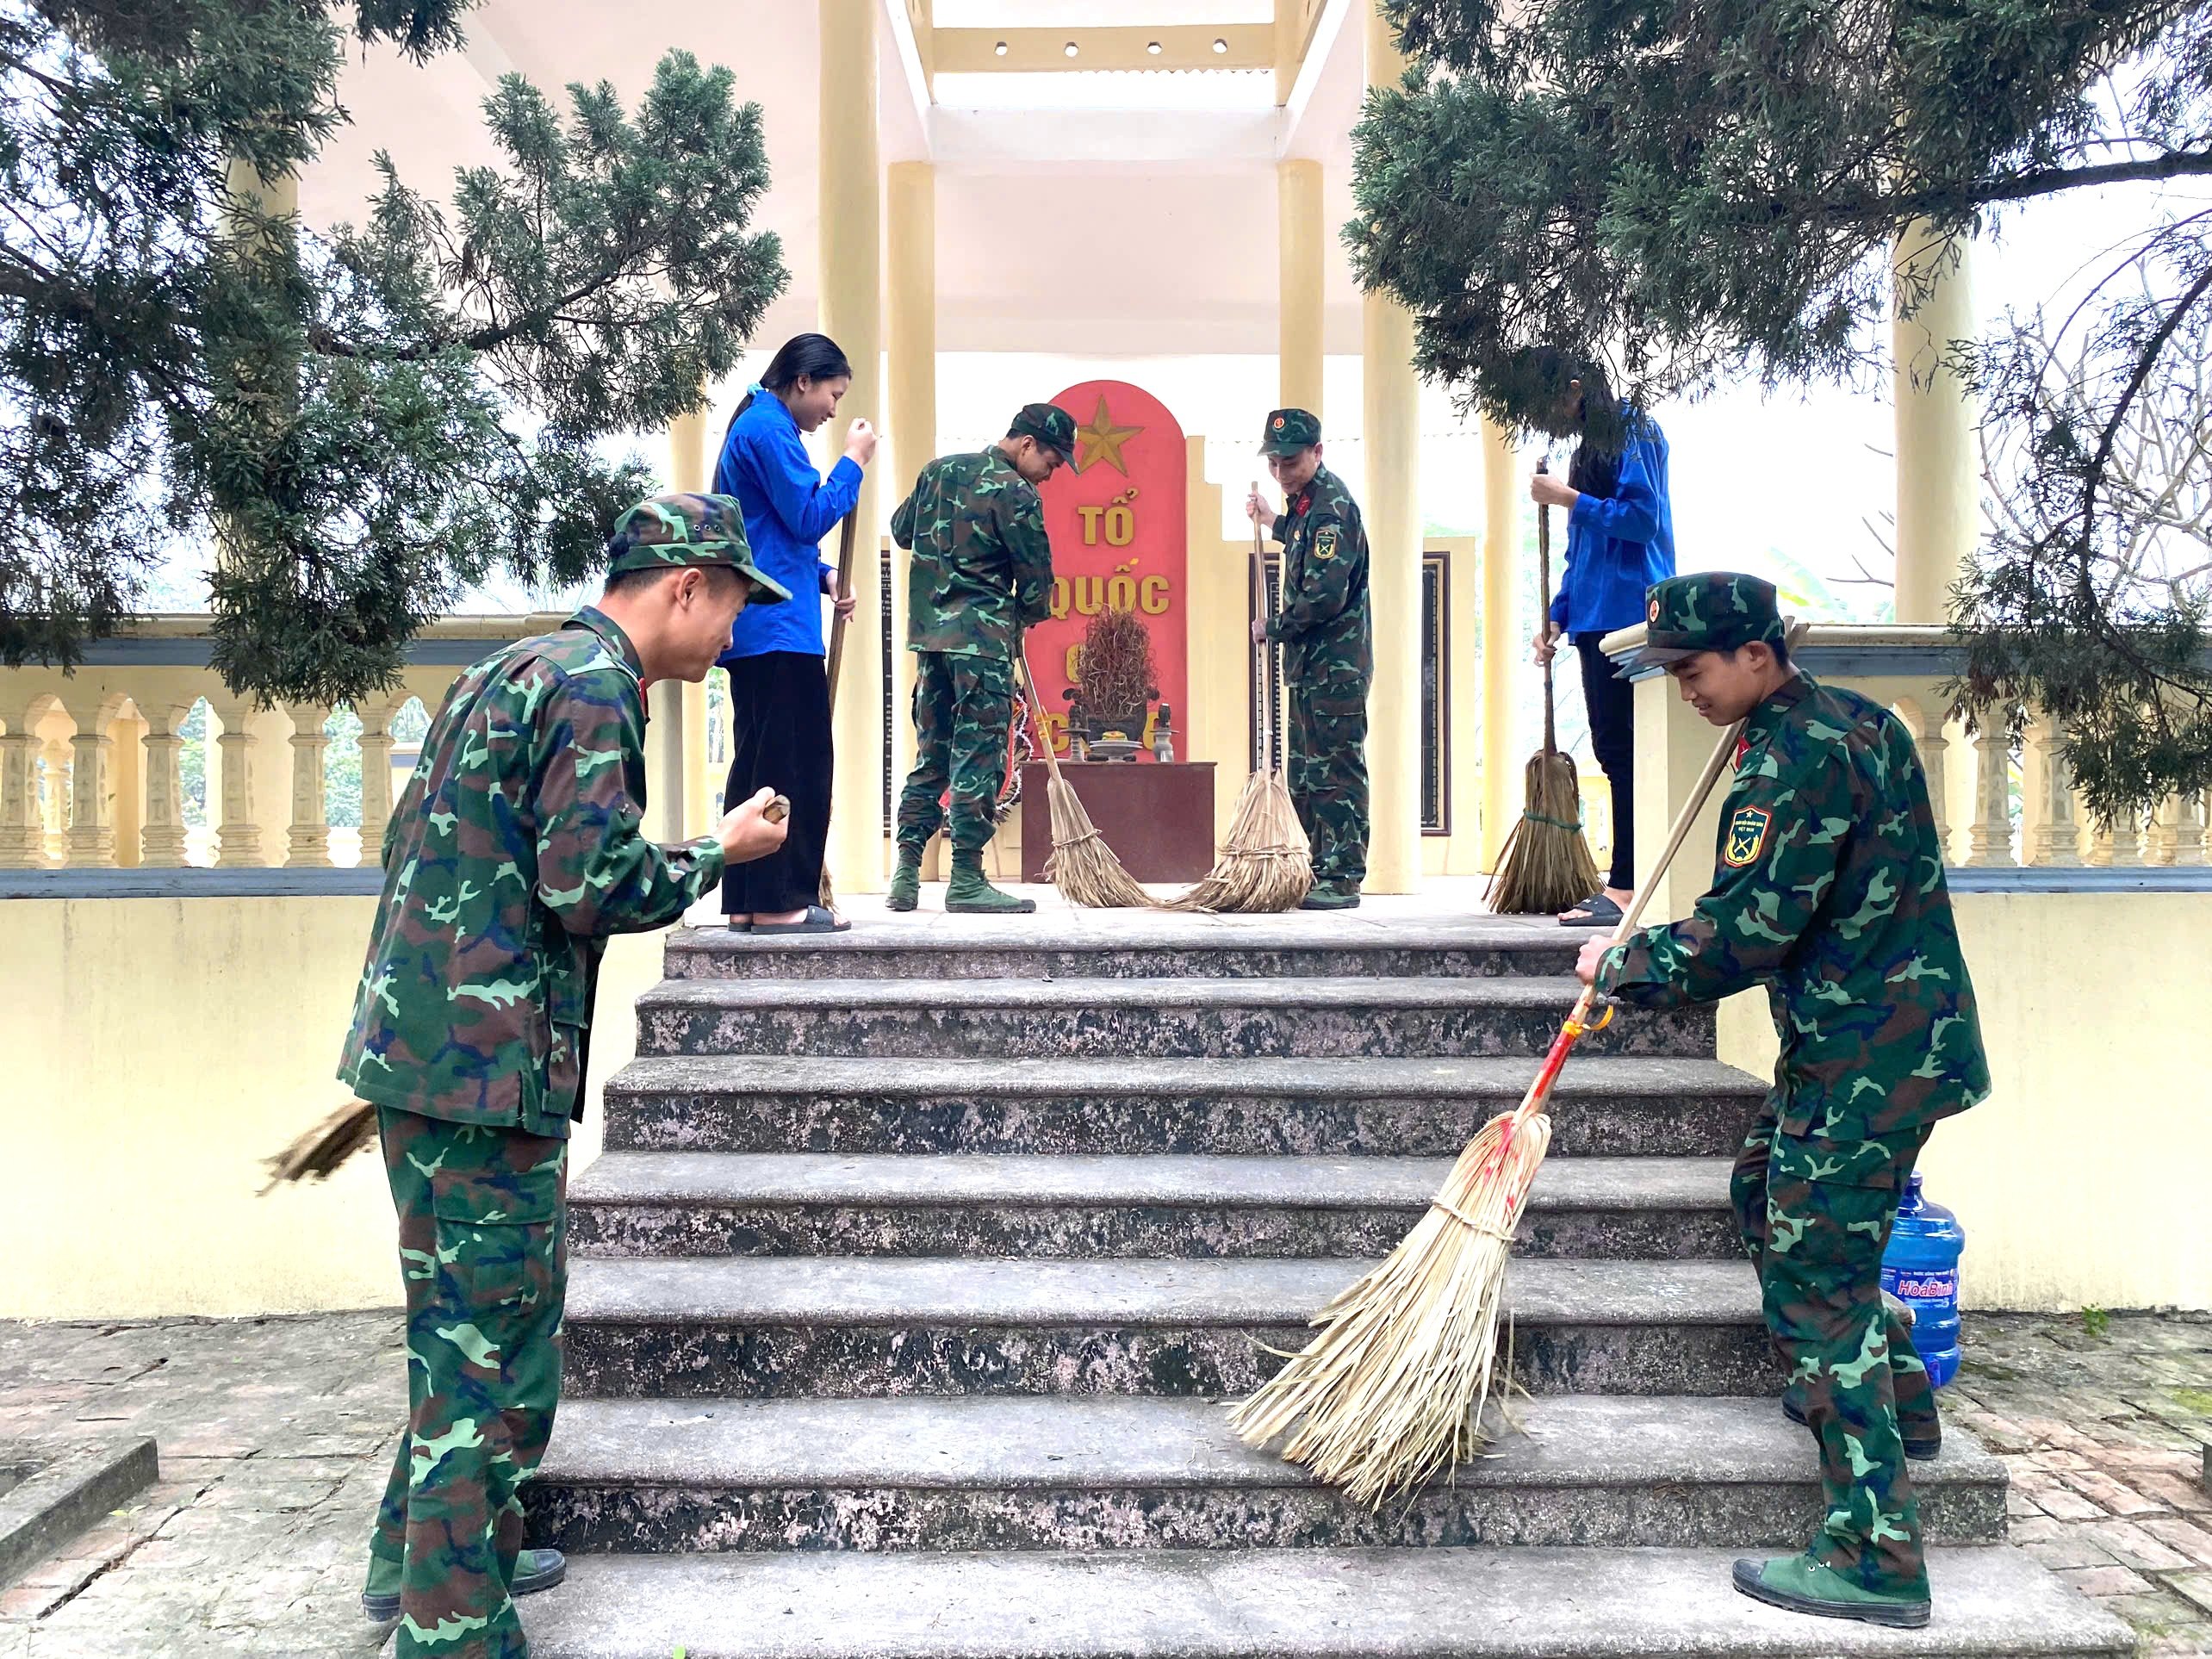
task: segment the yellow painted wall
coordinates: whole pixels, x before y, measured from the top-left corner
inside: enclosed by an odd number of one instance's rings
[[[1957,894],[1954,901],[1991,1063],[1993,1093],[1983,1104],[1939,1126],[1922,1160],[1929,1196],[1955,1211],[1968,1233],[1961,1291],[1969,1306],[2058,1312],[2086,1307],[2212,1308],[2212,1233],[2204,1219],[2212,1195],[2212,1091],[2199,1039],[2207,936],[2212,936],[2212,892]],[[1733,999],[1720,1012],[1721,1058],[1763,1075],[1770,1074],[1776,1045],[1763,991]]]
[[[0,1166],[9,1176],[0,1216],[0,1316],[60,1317],[266,1314],[397,1304],[401,1299],[388,1196],[374,1153],[363,1154],[330,1180],[258,1198],[263,1159],[346,1097],[333,1075],[375,903],[370,898],[0,901]],[[659,978],[660,939],[641,935],[616,941],[601,980],[593,1086],[635,1053],[634,998]],[[594,1103],[577,1143],[578,1167],[598,1152],[600,1115]]]

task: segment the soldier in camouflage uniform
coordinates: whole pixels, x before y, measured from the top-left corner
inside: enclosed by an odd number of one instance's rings
[[[1311,848],[1314,884],[1302,909],[1352,909],[1360,904],[1369,836],[1369,793],[1364,749],[1373,659],[1369,593],[1369,550],[1360,509],[1345,484],[1322,464],[1320,421],[1308,412],[1293,408],[1270,413],[1261,449],[1286,497],[1286,512],[1273,518],[1255,488],[1247,503],[1249,515],[1283,545],[1280,608],[1272,618],[1253,624],[1254,638],[1281,642],[1289,715],[1285,736],[1286,783]]]
[[[910,911],[917,904],[922,854],[947,817],[941,803],[949,788],[953,866],[946,910],[958,913],[1028,913],[1035,904],[991,886],[981,864],[1007,764],[1010,716],[1022,631],[1049,616],[1052,561],[1038,487],[1075,455],[1075,422],[1053,404],[1030,404],[1016,415],[1005,438],[980,452],[945,457],[928,463],[892,520],[898,545],[911,550],[907,646],[918,657],[913,705],[918,759],[900,797],[896,822],[898,858],[886,907]]]
[[[1818,1447],[1827,1513],[1805,1556],[1737,1563],[1734,1581],[1745,1594],[1793,1610],[1907,1627],[1924,1625],[1930,1612],[1919,1517],[1904,1462],[1909,1450],[1932,1456],[1940,1435],[1929,1382],[1907,1329],[1880,1295],[1880,1265],[1903,1189],[1935,1122],[1983,1099],[1990,1085],[1971,985],[1954,923],[1925,776],[1910,735],[1887,710],[1855,692],[1822,685],[1792,667],[1772,585],[1748,576],[1713,573],[1666,580],[1650,589],[1648,643],[1628,667],[1662,663],[1705,718],[1721,727],[1745,718],[1732,784],[1721,810],[1715,884],[1686,920],[1583,948],[1581,976],[1622,1002],[1645,1008],[1716,1001],[1765,985],[1781,1047],[1774,1088],[1737,1161],[1731,1193],[1746,1248],[1759,1271],[1767,1325],[1787,1370],[1786,1409],[1810,1427]]]
[[[522,1550],[519,1488],[544,1453],[557,1401],[565,1272],[565,1174],[569,1122],[581,1115],[595,972],[607,936],[670,923],[719,881],[724,867],[773,851],[785,828],[764,817],[769,790],[727,815],[716,835],[668,848],[643,837],[645,687],[658,678],[703,679],[746,605],[789,598],[752,564],[736,502],[726,496],[663,495],[633,507],[614,530],[606,594],[554,633],[515,642],[460,675],[433,722],[382,848],[385,880],[339,1077],[376,1109],[397,1219],[407,1327],[410,1415],[372,1536],[364,1608],[376,1619],[399,1618],[396,1653],[448,1659],[521,1659],[528,1647],[512,1597],[559,1581],[558,1552]]]

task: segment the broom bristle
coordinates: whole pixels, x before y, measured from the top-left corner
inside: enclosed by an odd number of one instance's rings
[[[377,1137],[376,1109],[372,1104],[357,1099],[345,1103],[274,1157],[264,1160],[271,1177],[261,1191],[264,1196],[284,1182],[295,1182],[304,1178],[323,1179]]]
[[[1055,774],[1047,780],[1047,798],[1052,823],[1053,849],[1045,866],[1045,875],[1070,902],[1088,908],[1150,908],[1158,904],[1127,872],[1096,829],[1072,785]]]
[[[1515,1112],[1494,1117],[1463,1150],[1428,1212],[1391,1255],[1335,1298],[1312,1321],[1320,1333],[1232,1413],[1231,1426],[1247,1444],[1258,1446],[1296,1429],[1283,1454],[1373,1510],[1471,1453],[1484,1439],[1483,1416],[1500,1365],[1499,1323],[1512,1235],[1550,1138],[1550,1117]]]
[[[1274,913],[1295,909],[1311,890],[1313,883],[1309,844],[1279,774],[1271,770],[1251,774],[1238,802],[1219,859],[1201,882],[1165,906],[1171,910],[1214,913]]]
[[[1556,751],[1540,751],[1526,763],[1525,808],[1504,850],[1487,896],[1490,909],[1496,914],[1538,914],[1565,910],[1602,890],[1603,883],[1581,828],[1580,786],[1572,757]]]

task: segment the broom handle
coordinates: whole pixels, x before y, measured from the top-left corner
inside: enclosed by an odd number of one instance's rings
[[[1252,770],[1264,773],[1271,768],[1272,749],[1271,709],[1272,687],[1268,669],[1268,643],[1263,639],[1252,643],[1254,694],[1258,700],[1258,751]],[[1255,611],[1264,617],[1267,612],[1267,588],[1265,578],[1264,535],[1258,520],[1254,521],[1252,557],[1252,571]]]
[[[856,509],[847,513],[842,521],[838,563],[838,595],[850,593],[854,577],[857,523]],[[830,641],[827,655],[826,676],[830,706],[834,709],[839,681],[848,618],[833,611]]]
[[[1619,944],[1637,926],[1735,749],[1747,723],[1739,719],[1724,730],[1675,821],[1653,869],[1633,895],[1608,943]],[[1540,1109],[1574,1044],[1590,1029],[1587,1022],[1598,993],[1594,985],[1585,987],[1552,1043],[1542,1067],[1514,1115],[1517,1124]],[[1792,623],[1787,629],[1786,640],[1793,649],[1807,631],[1807,624]]]
[[[1032,706],[1032,718],[1035,724],[1040,744],[1052,780],[1057,784],[1062,780],[1047,727],[1042,717],[1041,703],[1026,656],[1026,635],[1017,632],[1016,660]]]
[[[1550,608],[1551,604],[1550,506],[1540,504],[1538,522],[1538,538],[1541,605],[1539,625],[1542,633],[1548,637],[1550,625]],[[1544,730],[1544,748],[1546,756],[1556,751],[1553,662],[1548,655],[1543,665]],[[1536,470],[1539,474],[1548,474],[1548,457],[1538,460]]]

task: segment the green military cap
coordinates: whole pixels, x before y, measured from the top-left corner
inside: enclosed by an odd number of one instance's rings
[[[761,570],[752,560],[740,505],[732,496],[671,492],[647,499],[627,510],[617,524],[607,544],[609,577],[632,571],[694,566],[725,566],[747,577],[752,587],[751,604],[782,602],[792,596],[786,588]]]
[[[1072,465],[1077,458],[1077,422],[1066,411],[1052,403],[1031,403],[1023,407],[1010,426],[1009,437],[1028,437],[1058,452],[1064,461]]]
[[[1756,640],[1779,643],[1786,634],[1778,609],[1776,590],[1771,582],[1742,573],[1707,572],[1670,578],[1651,587],[1647,593],[1647,642],[1619,665],[1624,671],[1673,662],[1703,651],[1731,651]]]
[[[1317,444],[1322,440],[1320,418],[1303,409],[1284,408],[1272,411],[1267,419],[1261,446],[1261,454],[1289,457]]]

